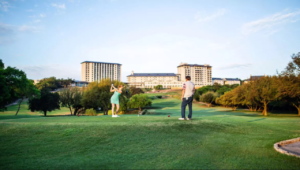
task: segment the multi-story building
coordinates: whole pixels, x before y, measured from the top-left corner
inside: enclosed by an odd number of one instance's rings
[[[241,83],[239,79],[235,78],[212,78],[212,84],[217,83],[221,85],[226,85],[226,84],[228,85],[237,84],[241,85],[239,84]]]
[[[84,81],[90,82],[99,81],[103,79],[108,78],[112,80],[116,80],[121,81],[121,66],[123,65],[116,63],[111,63],[99,62],[89,61],[85,61],[81,63],[81,71],[82,69],[81,76],[81,80]]]
[[[161,85],[165,88],[181,88],[186,76],[191,76],[191,80],[196,85],[194,86],[199,87],[207,85],[212,85],[211,70],[211,66],[207,65],[202,65],[181,63],[177,68],[178,70],[178,74],[170,73],[136,73],[132,72],[131,75],[127,76],[129,86],[133,86],[141,88],[153,88],[154,86]]]
[[[199,87],[208,85],[212,85],[212,66],[211,66],[207,64],[203,65],[193,64],[182,63],[177,67],[178,73],[183,80],[186,76],[191,76],[191,81],[195,84],[196,88],[197,86]]]
[[[244,83],[248,83],[248,82],[257,80],[262,77],[265,77],[267,75],[253,76],[251,74],[249,79],[246,79],[242,82]]]
[[[87,87],[89,83],[90,82],[84,81],[80,81],[76,80],[71,83],[71,87]]]
[[[176,74],[172,73],[136,73],[132,72],[131,75],[127,76],[128,81],[128,85],[140,88],[152,88],[157,85],[162,85],[164,89],[165,88],[179,87],[179,85],[183,85],[178,81],[178,77]]]

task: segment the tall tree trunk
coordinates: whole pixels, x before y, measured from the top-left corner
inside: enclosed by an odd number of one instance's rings
[[[72,109],[70,105],[68,105],[70,110],[72,116]]]
[[[74,115],[76,115],[79,109],[77,108],[75,108],[74,111]]]
[[[257,110],[257,106],[256,104],[254,111],[256,112]]]
[[[46,118],[47,114],[47,111],[44,111],[44,115]]]
[[[300,116],[300,105],[298,106],[293,103],[293,107],[294,106],[297,108],[298,112],[298,116]]]
[[[19,103],[18,109],[15,115],[16,117],[20,109],[20,106],[23,100],[23,97]]]
[[[264,106],[263,115],[266,116],[267,116],[267,105],[268,103],[264,101]]]
[[[246,105],[249,109],[249,111],[253,111],[252,106],[248,105]]]

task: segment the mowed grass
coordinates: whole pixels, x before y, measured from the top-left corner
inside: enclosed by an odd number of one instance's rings
[[[233,112],[228,109],[219,107],[209,108],[194,104],[193,121],[179,121],[180,113],[180,100],[169,98],[167,99],[153,99],[153,105],[149,110],[151,114],[142,116],[132,115],[123,115],[119,118],[113,118],[109,116],[60,116],[68,113],[68,108],[62,108],[62,110],[49,113],[50,117],[43,117],[41,113],[31,113],[24,102],[19,116],[14,116],[15,106],[10,107],[8,111],[0,114],[0,169],[300,169],[300,159],[278,153],[272,148],[275,142],[300,136],[300,118],[296,115],[285,115],[264,117],[259,113],[240,111]]]

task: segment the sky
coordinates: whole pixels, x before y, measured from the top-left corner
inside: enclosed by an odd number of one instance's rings
[[[59,78],[71,78],[77,80],[81,80],[81,61],[93,61],[117,63],[122,64],[122,81],[127,82],[127,76],[133,71],[137,73],[177,73],[177,67],[181,62],[192,64],[208,64],[212,66],[212,77],[245,79],[253,75],[273,75],[284,70],[291,58],[292,54],[300,52],[300,0],[294,0],[87,0],[0,0],[0,57],[6,66],[15,67],[24,71],[29,79],[40,79],[52,76]]]

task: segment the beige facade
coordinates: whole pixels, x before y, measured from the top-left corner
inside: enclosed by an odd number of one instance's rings
[[[207,65],[198,65],[194,64],[194,65],[183,63],[182,63],[177,67],[178,69],[178,74],[170,73],[136,73],[132,72],[131,75],[127,76],[129,86],[134,86],[140,88],[153,88],[154,86],[161,85],[165,88],[182,88],[183,82],[185,82],[185,77],[187,76],[191,76],[191,81],[196,85],[194,86],[199,87],[207,85],[212,85],[211,70],[211,66]]]
[[[153,88],[154,86],[161,85],[165,88],[179,87],[183,84],[182,83],[178,81],[178,77],[176,74],[172,73],[136,73],[132,72],[131,75],[127,76],[129,86],[133,86],[139,88]]]
[[[212,84],[217,83],[221,85],[231,85],[236,84],[240,85],[241,83],[239,79],[235,78],[212,78]]]
[[[193,64],[182,63],[177,67],[178,73],[181,77],[183,79],[187,76],[191,76],[191,81],[196,85],[194,86],[198,87],[209,85],[212,85],[212,66],[211,66],[207,64],[203,65]]]
[[[121,64],[115,63],[93,62],[95,61],[85,61],[81,63],[81,80],[84,81],[90,82],[99,81],[102,79],[108,78],[112,80],[116,80],[121,81]]]

